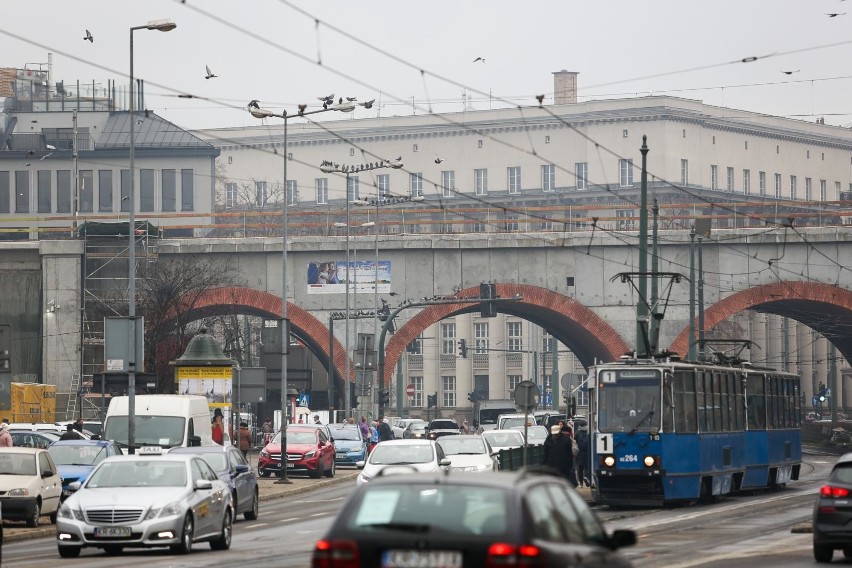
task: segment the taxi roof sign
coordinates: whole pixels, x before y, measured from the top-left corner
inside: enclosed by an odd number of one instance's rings
[[[163,448],[159,446],[144,446],[139,448],[138,455],[163,455],[164,453]]]

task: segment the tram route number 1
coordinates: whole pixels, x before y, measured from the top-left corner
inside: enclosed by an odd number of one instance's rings
[[[613,453],[613,435],[605,433],[599,433],[596,437],[596,454],[609,454]]]

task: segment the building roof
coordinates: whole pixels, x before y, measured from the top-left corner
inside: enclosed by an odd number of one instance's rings
[[[137,119],[134,130],[135,146],[139,148],[187,147],[208,149],[213,148],[209,143],[186,131],[153,113],[140,111],[136,113]],[[96,144],[99,149],[125,148],[129,147],[130,133],[129,112],[111,112]]]

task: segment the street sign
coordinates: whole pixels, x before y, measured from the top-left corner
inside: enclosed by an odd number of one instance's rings
[[[528,380],[524,380],[517,385],[514,391],[514,400],[517,407],[526,411],[533,410],[538,406],[540,399],[540,391],[537,385],[532,381]]]
[[[544,396],[544,402],[545,406],[552,406],[553,404],[553,396],[551,392],[547,392]]]
[[[415,393],[415,385],[411,384],[408,384],[406,388],[406,395],[409,397],[413,397]]]

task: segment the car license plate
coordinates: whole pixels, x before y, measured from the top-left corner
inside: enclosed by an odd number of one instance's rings
[[[94,527],[94,533],[96,537],[127,537],[131,536],[131,527]]]
[[[287,468],[292,468],[296,465],[293,463],[289,463],[289,461],[286,465]]]
[[[463,564],[461,552],[457,551],[435,550],[388,550],[384,552],[382,559],[382,568],[461,568]]]

